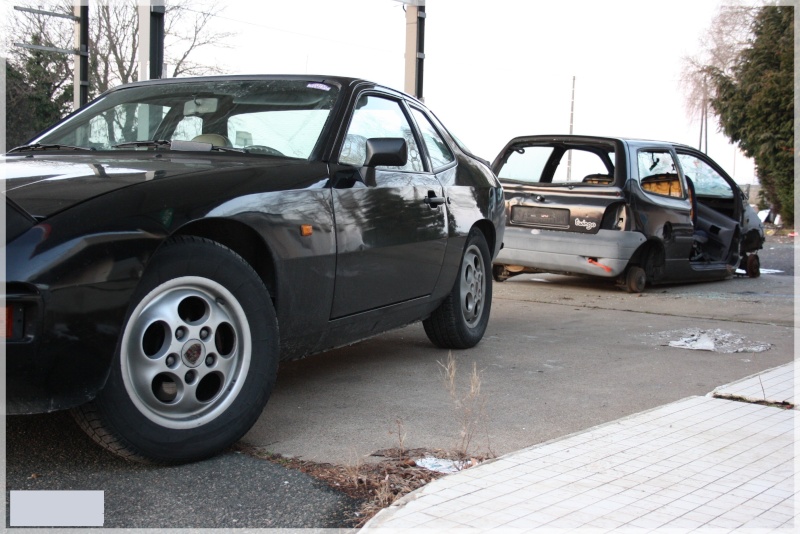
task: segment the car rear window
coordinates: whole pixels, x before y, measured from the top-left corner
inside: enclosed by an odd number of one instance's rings
[[[514,147],[498,174],[500,179],[526,183],[543,183],[557,185],[574,184],[578,183],[586,185],[608,185],[614,182],[613,164],[615,155],[612,150],[575,146],[536,146]]]

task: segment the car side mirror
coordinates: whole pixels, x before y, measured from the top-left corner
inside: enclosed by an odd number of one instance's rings
[[[396,166],[401,167],[405,165],[408,159],[407,144],[403,138],[371,138],[366,140],[366,154],[364,167],[389,166]]]

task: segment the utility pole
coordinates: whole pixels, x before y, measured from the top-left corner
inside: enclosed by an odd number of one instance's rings
[[[88,79],[89,63],[89,56],[88,52],[89,44],[89,21],[88,0],[84,2],[77,0],[74,6],[74,14],[78,20],[78,24],[75,25],[75,45],[77,53],[75,57],[74,80],[74,109],[78,109],[88,103],[89,83]]]
[[[406,5],[406,39],[405,62],[405,76],[404,91],[415,96],[421,100],[423,99],[423,84],[424,62],[425,57],[424,50],[425,18],[425,0],[399,0]]]
[[[164,49],[165,13],[164,0],[149,0],[149,2],[140,3],[138,7],[139,21],[139,60],[138,81],[163,78]]]
[[[574,108],[575,94],[575,88],[576,76],[573,76],[572,81],[572,87],[571,104],[570,117],[569,134],[572,135],[573,133]],[[568,183],[571,179],[571,168],[572,152],[571,149],[568,153],[567,178]]]

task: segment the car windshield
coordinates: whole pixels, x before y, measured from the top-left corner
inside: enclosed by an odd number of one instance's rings
[[[180,146],[181,150],[209,150],[209,146],[268,155],[281,155],[297,158],[308,158],[315,147],[339,92],[337,86],[306,80],[188,80],[184,83],[157,83],[125,88],[107,94],[45,134],[32,141],[45,145],[65,145],[101,150],[173,148]],[[177,143],[191,140],[196,143]]]

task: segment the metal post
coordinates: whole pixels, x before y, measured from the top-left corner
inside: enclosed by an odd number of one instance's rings
[[[139,26],[138,30],[139,48],[138,52],[139,60],[139,64],[137,81],[149,80],[150,68],[149,64],[151,56],[151,44],[150,37],[151,33],[150,24],[151,23],[150,10],[151,6],[147,2],[138,4],[138,20]]]
[[[139,60],[138,81],[163,78],[164,51],[165,11],[163,0],[149,0],[149,2],[140,3],[138,7],[139,31]]]
[[[407,4],[416,4],[406,6],[406,41],[405,64],[405,76],[404,91],[421,99],[423,95],[424,50],[424,35],[426,14],[423,0],[399,0]]]
[[[76,17],[75,34],[74,86],[73,108],[76,109],[83,106],[88,102],[89,86],[88,71],[89,73],[89,19],[88,4],[82,5],[81,1],[77,0],[72,11]]]
[[[417,42],[416,65],[416,77],[415,96],[422,100],[423,98],[423,83],[424,61],[425,56],[424,51],[425,21],[426,18],[425,7],[426,6],[422,5],[417,8],[417,15],[418,19],[417,28]]]
[[[164,52],[164,36],[165,28],[164,24],[165,10],[165,5],[152,5],[150,12],[150,30],[149,34],[150,44],[150,79],[159,79],[163,77]]]

